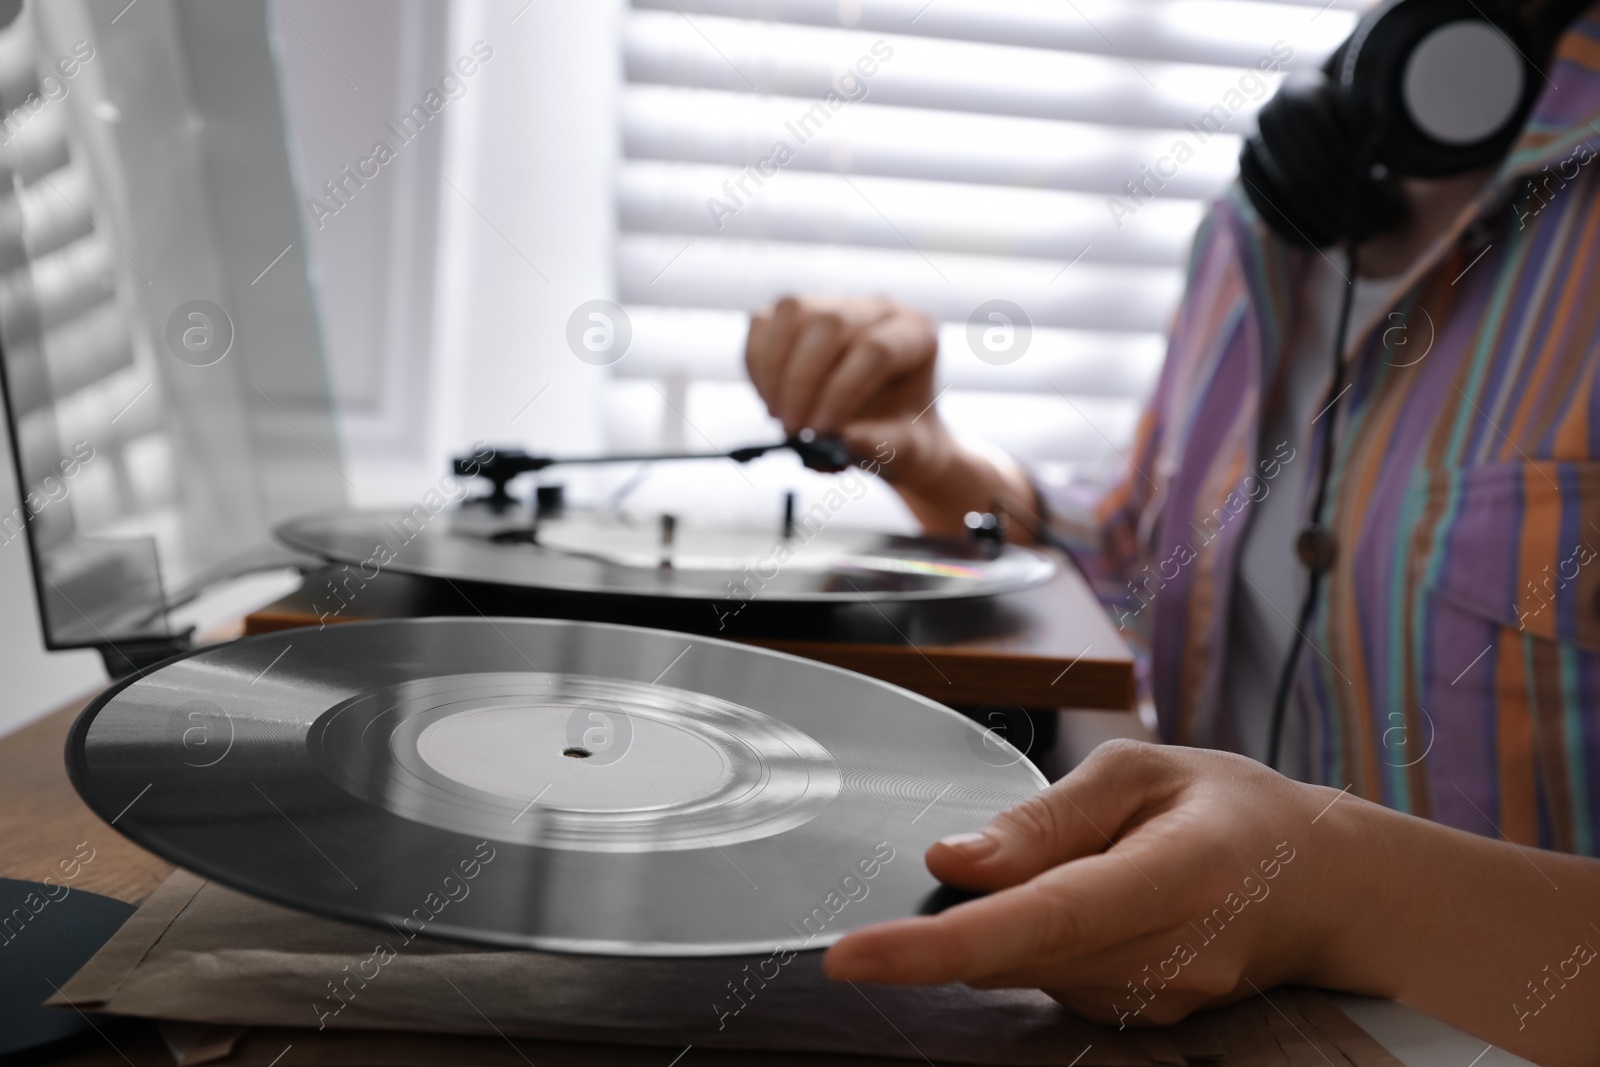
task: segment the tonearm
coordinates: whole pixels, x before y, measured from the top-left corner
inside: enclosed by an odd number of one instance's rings
[[[793,450],[808,469],[834,474],[849,466],[851,458],[848,448],[840,437],[814,435],[809,430],[780,442],[742,447],[725,452],[639,453],[564,457],[532,455],[522,450],[496,450],[486,459],[476,455],[454,459],[453,468],[457,476],[482,477],[492,482],[493,492],[481,501],[497,508],[510,506],[515,501],[507,489],[508,483],[523,474],[540,471],[553,466],[725,459],[742,464],[773,451],[787,448]]]

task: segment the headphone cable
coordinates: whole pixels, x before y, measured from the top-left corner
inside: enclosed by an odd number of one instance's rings
[[[1308,584],[1299,610],[1296,632],[1277,684],[1272,708],[1267,765],[1279,770],[1283,732],[1289,696],[1299,661],[1302,645],[1309,640],[1305,632],[1317,607],[1323,576],[1333,562],[1334,544],[1331,533],[1323,523],[1331,476],[1338,406],[1344,391],[1344,352],[1352,309],[1357,270],[1357,244],[1349,243],[1346,250],[1345,284],[1332,355],[1332,374],[1330,388],[1335,395],[1322,414],[1327,420],[1321,431],[1318,474],[1309,523],[1297,538],[1297,555],[1309,570]]]

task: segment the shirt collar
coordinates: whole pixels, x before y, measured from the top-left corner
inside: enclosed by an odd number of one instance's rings
[[[1520,135],[1489,184],[1502,190],[1522,177],[1571,157],[1580,145],[1600,145],[1600,4],[1594,5],[1569,28],[1558,43],[1545,78],[1546,83]]]

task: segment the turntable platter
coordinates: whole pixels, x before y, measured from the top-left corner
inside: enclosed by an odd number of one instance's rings
[[[296,519],[278,528],[277,537],[292,548],[368,571],[390,570],[424,576],[567,592],[676,598],[761,600],[770,602],[909,601],[991,596],[1040,585],[1054,576],[1056,563],[1047,555],[1019,546],[990,547],[962,540],[906,537],[825,527],[811,532],[802,525],[788,538],[761,531],[679,521],[665,546],[659,525],[578,511],[533,524],[527,511],[502,515],[482,507],[431,515],[419,507],[410,513],[378,511],[324,513]]]

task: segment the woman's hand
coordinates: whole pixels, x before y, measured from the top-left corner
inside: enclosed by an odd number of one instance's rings
[[[882,472],[930,533],[960,533],[966,512],[991,510],[999,499],[1020,513],[1034,513],[1032,489],[1015,465],[997,463],[959,444],[944,425],[935,407],[934,379],[938,344],[936,326],[927,316],[883,298],[824,299],[787,297],[752,316],[746,349],[746,370],[769,411],[791,435],[803,429],[841,436],[856,455],[882,460]]]
[[[1308,949],[1323,937],[1334,887],[1316,862],[1328,839],[1312,821],[1338,793],[1295,783],[1244,757],[1126,742],[1104,744],[1072,775],[993,820],[983,831],[937,842],[927,853],[928,868],[945,883],[991,894],[934,916],[889,922],[848,936],[829,951],[825,965],[834,977],[873,981],[1039,987],[1083,1017],[1104,1022],[1147,1025],[1171,1023],[1204,1006],[1247,996],[1300,973]]]
[[[1087,1019],[1126,1025],[1170,1024],[1197,1009],[1250,996],[1279,983],[1292,982],[1398,999],[1540,1063],[1590,1063],[1600,1043],[1600,958],[1600,862],[1472,835],[1374,805],[1339,791],[1297,783],[1241,756],[1131,742],[1110,742],[1062,781],[996,818],[979,832],[939,841],[927,853],[929,870],[948,884],[989,893],[934,916],[891,921],[850,934],[829,950],[824,963],[833,978],[894,983],[966,983],[980,987],[1038,987]]]

